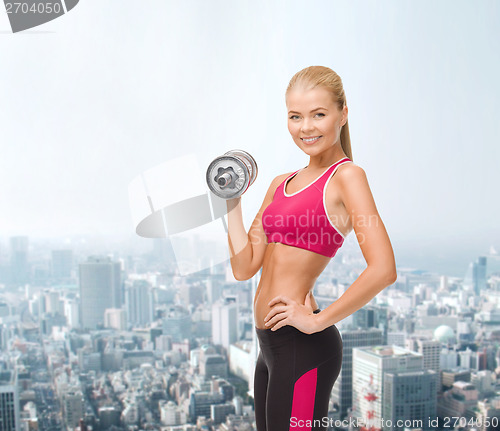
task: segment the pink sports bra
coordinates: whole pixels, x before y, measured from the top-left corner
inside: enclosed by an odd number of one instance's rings
[[[297,170],[289,176],[277,187],[273,197],[273,201],[267,206],[262,215],[262,225],[269,243],[276,242],[312,251],[328,257],[333,257],[342,245],[345,238],[332,223],[326,212],[326,185],[337,169],[342,163],[353,162],[346,156],[329,167],[314,181],[297,192],[290,194],[286,193],[286,186],[289,180],[304,168]]]

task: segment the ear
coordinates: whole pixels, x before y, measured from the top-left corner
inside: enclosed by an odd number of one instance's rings
[[[344,126],[348,119],[348,107],[346,106],[343,107],[343,112],[342,116],[343,118],[342,122],[342,126]]]

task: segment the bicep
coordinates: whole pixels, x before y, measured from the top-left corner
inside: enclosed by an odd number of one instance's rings
[[[368,265],[374,265],[384,272],[391,273],[395,273],[395,265],[393,252],[389,237],[379,214],[371,191],[368,182],[365,171],[360,167],[356,165],[350,164],[350,166],[342,172],[339,181],[340,190],[343,203],[351,219],[354,230],[363,255]]]

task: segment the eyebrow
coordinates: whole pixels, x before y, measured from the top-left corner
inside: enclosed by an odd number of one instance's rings
[[[322,109],[328,111],[327,109],[322,107],[319,107],[315,109],[309,112],[311,112],[311,113]],[[290,111],[287,113],[295,113],[300,114],[299,112],[295,111]]]

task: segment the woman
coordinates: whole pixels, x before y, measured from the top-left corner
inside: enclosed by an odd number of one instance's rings
[[[286,103],[288,114],[288,129],[295,143],[309,158],[308,165],[297,171],[277,176],[272,182],[247,235],[243,224],[240,198],[228,200],[228,236],[233,274],[237,280],[247,280],[263,269],[254,300],[254,315],[260,350],[255,370],[254,385],[255,414],[258,431],[283,431],[291,429],[326,430],[328,423],[328,403],[331,390],[340,370],[342,359],[342,341],[335,324],[359,309],[397,278],[392,246],[373,199],[364,170],[353,163],[347,121],[348,110],[341,78],[328,67],[310,66],[294,75],[286,91]],[[320,312],[312,294],[314,283],[352,229],[354,231],[368,266],[339,299]]]

